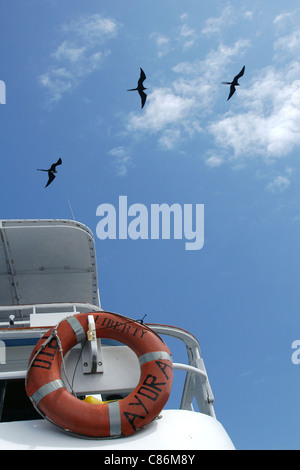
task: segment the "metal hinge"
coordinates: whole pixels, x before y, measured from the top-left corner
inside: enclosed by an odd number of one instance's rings
[[[88,325],[87,340],[84,345],[82,351],[82,365],[84,374],[88,374],[103,373],[103,363],[101,351],[101,344],[100,339],[97,339],[96,332],[95,324],[93,315],[88,315]]]

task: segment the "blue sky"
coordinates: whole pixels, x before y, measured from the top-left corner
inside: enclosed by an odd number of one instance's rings
[[[183,240],[96,240],[101,300],[103,308],[136,318],[147,314],[147,322],[172,324],[189,330],[198,337],[215,398],[215,411],[238,449],[300,449],[299,367],[291,362],[293,340],[300,340],[299,321],[300,212],[299,197],[300,92],[299,31],[300,9],[298,1],[231,1],[165,0],[89,1],[67,0],[1,0],[0,79],[6,83],[6,105],[1,106],[1,218],[72,218],[71,206],[76,219],[88,225],[96,235],[96,208],[103,203],[113,204],[117,209],[119,195],[126,195],[131,204],[205,204],[205,244],[200,251],[186,251]],[[148,99],[142,111],[137,93],[127,93],[126,89],[136,87],[140,66],[145,70]],[[63,160],[57,179],[45,190],[46,175],[35,170],[52,164],[60,156]],[[220,82],[231,80],[244,66],[246,70],[235,95],[227,103],[228,89]]]

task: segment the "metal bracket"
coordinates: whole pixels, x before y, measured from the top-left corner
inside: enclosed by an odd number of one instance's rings
[[[97,339],[96,332],[95,324],[93,315],[88,315],[88,325],[87,340],[84,345],[82,351],[82,365],[84,374],[88,374],[103,373],[103,364],[101,350],[101,344],[99,339]]]

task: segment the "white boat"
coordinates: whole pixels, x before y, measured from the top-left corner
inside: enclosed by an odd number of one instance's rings
[[[66,220],[2,220],[0,224],[0,449],[50,450],[65,449],[103,450],[110,453],[112,460],[116,452],[147,450],[164,451],[233,450],[234,446],[225,429],[215,416],[213,395],[198,342],[194,335],[178,327],[159,324],[144,324],[142,319],[134,319],[107,312],[101,307],[98,285],[94,238],[92,232],[82,223]],[[176,341],[184,345],[185,355],[179,362],[174,362],[171,345]],[[182,391],[177,410],[168,406],[170,393]],[[140,332],[148,339],[142,342],[137,339]],[[55,339],[54,354],[47,350]],[[56,375],[53,375],[52,360],[55,361]]]

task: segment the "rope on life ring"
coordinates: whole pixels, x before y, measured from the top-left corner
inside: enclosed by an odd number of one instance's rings
[[[26,380],[26,392],[36,409],[46,418],[67,432],[80,436],[90,438],[102,438],[128,436],[145,426],[158,416],[170,396],[173,377],[173,370],[171,353],[161,338],[152,330],[145,325],[126,317],[108,312],[74,314],[60,322],[57,326],[51,329],[39,340],[30,357]],[[73,346],[86,340],[88,331],[88,315],[93,315],[96,329],[97,338],[107,338],[116,340],[125,344],[136,353],[139,361],[141,374],[139,382],[135,389],[126,397],[120,400],[107,403],[93,404],[78,399],[68,391],[61,377],[61,367],[64,362],[63,357]]]

